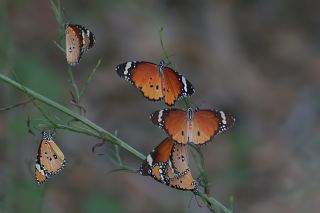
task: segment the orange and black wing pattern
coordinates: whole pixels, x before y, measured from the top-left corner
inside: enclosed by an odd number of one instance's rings
[[[235,120],[233,116],[222,111],[214,110],[194,110],[190,108],[185,111],[178,109],[173,108],[167,109],[159,110],[151,114],[150,118],[153,123],[162,129],[164,129],[169,136],[176,142],[182,144],[186,144],[189,142],[196,144],[204,144],[212,140],[214,136],[227,130],[234,124]]]
[[[218,110],[212,110],[208,109],[210,110],[196,110],[193,115],[192,130],[192,137],[191,141],[195,144],[204,144],[212,140],[214,136],[223,132],[224,132],[234,125],[235,119],[232,115]]]
[[[116,67],[116,71],[120,77],[126,80],[134,85],[142,92],[143,96],[152,101],[157,101],[163,99],[166,104],[170,106],[174,105],[175,101],[182,97],[189,96],[193,94],[194,90],[190,82],[183,76],[168,67],[165,67],[162,60],[159,65],[150,62],[136,61],[132,61],[121,64]]]
[[[162,69],[163,74],[163,79],[162,77],[163,85],[164,101],[167,105],[171,106],[174,105],[175,101],[183,97],[191,96],[194,92],[194,89],[191,83],[183,76],[169,67],[161,67],[160,65],[160,69]]]
[[[38,149],[38,152],[36,160],[35,171],[35,176],[38,183],[42,183],[44,182],[50,177],[57,174],[64,168],[65,164],[65,159],[64,155],[57,145],[55,143],[52,138],[51,134],[47,132],[42,132],[43,136]]]
[[[155,112],[150,115],[150,119],[154,124],[160,128],[165,130],[166,132],[170,137],[171,138],[178,143],[185,144],[189,143],[188,142],[188,120],[186,112],[183,110],[178,109],[174,108],[170,108],[172,109],[167,109],[159,110]]]
[[[147,158],[142,164],[140,170],[140,174],[153,177],[156,180],[161,183],[177,189],[196,192],[197,190],[197,186],[196,182],[193,178],[188,164],[187,151],[187,146],[182,144],[178,144],[174,143],[171,139],[167,138],[159,144],[147,157]]]
[[[95,43],[95,38],[92,32],[80,25],[72,24],[67,24],[65,28],[66,40],[66,58],[69,65],[73,66],[79,63],[81,59],[83,54],[89,49],[93,47]]]

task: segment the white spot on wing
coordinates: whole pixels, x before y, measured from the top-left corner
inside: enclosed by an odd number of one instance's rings
[[[153,160],[150,154],[147,156],[147,161],[150,167],[151,165],[152,167]]]
[[[163,110],[160,110],[158,116],[158,122],[160,123],[162,120]]]
[[[182,82],[184,86],[184,91],[188,92],[187,91],[187,84],[186,80],[184,76],[182,76]]]
[[[35,166],[38,171],[44,176],[45,176],[44,170],[41,169],[40,164],[36,163],[36,165]]]
[[[127,75],[129,71],[130,66],[131,68],[132,62],[127,62],[126,66],[125,67],[124,75]]]
[[[225,113],[222,111],[220,111],[220,113],[222,120],[222,122],[225,126],[227,124],[226,117]]]

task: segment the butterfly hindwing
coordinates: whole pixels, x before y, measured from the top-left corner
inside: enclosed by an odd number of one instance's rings
[[[35,166],[35,175],[36,181],[40,184],[44,183],[48,178],[48,176],[38,160],[37,159]]]
[[[142,164],[139,172],[143,175],[152,177],[156,180],[161,183],[177,189],[184,190],[196,191],[197,187],[196,183],[193,178],[188,164],[187,151],[186,145],[174,143],[171,139],[167,138],[159,144],[147,157],[147,158]]]
[[[164,62],[162,60],[159,65],[150,62],[138,61],[134,61],[121,64],[116,67],[116,71],[121,78],[123,78],[136,86],[142,93],[146,98],[152,101],[157,101],[163,99],[166,104],[170,106],[175,104],[173,103],[181,97],[193,95],[194,90],[190,82],[183,76],[178,73],[172,69],[164,66]]]
[[[164,100],[166,104],[170,106],[174,105],[175,101],[179,99],[181,97],[191,96],[194,92],[194,90],[191,83],[183,76],[172,69],[168,67],[164,67],[163,70],[164,75],[163,80],[165,83],[163,84],[164,86],[163,90],[164,94]]]

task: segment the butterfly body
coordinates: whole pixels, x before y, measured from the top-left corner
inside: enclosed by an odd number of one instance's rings
[[[116,71],[120,77],[124,79],[134,85],[142,92],[143,96],[152,101],[158,101],[163,99],[166,104],[170,106],[174,105],[175,101],[182,97],[191,96],[194,92],[193,86],[191,84],[186,78],[172,69],[165,66],[163,59],[159,64],[155,64],[150,62],[138,61],[133,61],[124,63],[117,66]]]
[[[94,46],[95,42],[95,38],[92,32],[84,27],[80,25],[72,24],[66,24],[65,30],[66,38],[66,58],[69,65],[73,66],[79,63],[84,53],[85,53]]]
[[[159,110],[150,115],[151,121],[160,128],[165,130],[170,137],[178,143],[185,144],[189,142],[193,142],[195,144],[204,144],[211,140],[214,136],[227,130],[233,125],[235,120],[233,116],[222,111],[206,109],[207,110],[194,110],[190,108],[185,111],[178,109],[173,108],[169,109]]]
[[[65,164],[65,158],[63,153],[62,152],[53,140],[52,136],[53,135],[47,132],[42,132],[43,136],[38,149],[38,152],[36,160],[35,169],[35,176],[38,183],[43,183],[49,178],[52,176],[57,174],[64,168]]]
[[[148,155],[146,160],[142,164],[140,170],[140,174],[153,177],[156,180],[161,183],[177,189],[183,190],[196,191],[198,186],[192,176],[188,163],[187,150],[187,146],[182,144],[178,144],[174,142],[170,139],[166,138]]]

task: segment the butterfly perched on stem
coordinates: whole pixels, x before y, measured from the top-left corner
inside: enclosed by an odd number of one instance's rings
[[[66,47],[66,58],[69,65],[73,66],[79,63],[84,53],[85,53],[94,46],[95,42],[95,38],[94,34],[83,26],[74,24],[67,23],[65,25]]]
[[[53,133],[44,131],[42,133],[42,138],[40,142],[36,159],[35,168],[35,177],[38,183],[43,183],[49,178],[52,176],[57,174],[64,168],[65,164],[65,158],[63,153],[62,152],[53,140]]]
[[[189,108],[185,111],[180,109],[173,108],[167,109],[159,110],[151,114],[150,117],[151,121],[160,128],[165,130],[172,139],[178,143],[185,144],[189,142],[193,142],[195,144],[204,144],[211,140],[214,136],[227,130],[234,124],[235,120],[233,116],[222,111],[214,110],[202,110]]]
[[[142,93],[146,98],[153,101],[157,101],[163,99],[165,103],[170,106],[174,105],[175,101],[182,97],[190,96],[194,93],[194,89],[191,83],[183,76],[169,67],[165,67],[165,63],[162,59],[159,64],[155,64],[150,62],[136,61],[128,62],[121,64],[116,67],[116,71],[121,78],[123,78],[136,86]]]
[[[197,192],[197,186],[196,182],[193,178],[189,167],[188,160],[188,154],[187,145],[181,144],[176,143],[169,138],[166,138],[148,155],[146,160],[142,164],[140,168],[140,174],[153,177],[156,180],[161,183],[177,189]]]

